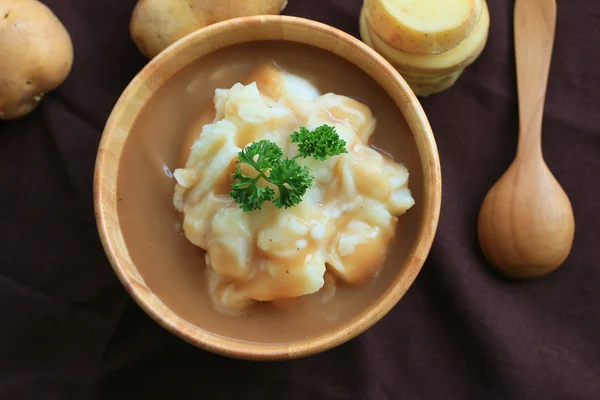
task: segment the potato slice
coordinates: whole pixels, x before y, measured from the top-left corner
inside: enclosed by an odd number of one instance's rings
[[[432,55],[418,55],[404,52],[393,48],[385,43],[376,33],[374,28],[369,23],[364,6],[360,17],[360,30],[363,41],[382,55],[396,67],[405,71],[428,76],[437,76],[441,74],[449,74],[464,68],[474,62],[484,49],[487,41],[490,23],[490,16],[487,4],[484,0],[482,15],[471,35],[464,40],[459,46],[440,54]]]
[[[464,69],[459,70],[445,75],[434,77],[419,76],[413,77],[402,74],[415,94],[420,97],[426,97],[433,94],[442,92],[452,87],[457,81],[463,73]]]
[[[365,0],[364,7],[368,21],[378,36],[390,46],[408,53],[423,55],[443,53],[457,46],[470,35],[481,15],[483,0]]]

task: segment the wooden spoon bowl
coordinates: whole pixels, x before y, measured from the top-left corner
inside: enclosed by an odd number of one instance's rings
[[[538,278],[546,275],[560,266],[570,253],[574,234],[574,224],[570,201],[564,191],[543,160],[539,158],[521,158],[514,162],[486,196],[481,209],[479,223],[479,236],[482,248],[489,261],[497,267],[501,272],[510,277],[520,279]]]

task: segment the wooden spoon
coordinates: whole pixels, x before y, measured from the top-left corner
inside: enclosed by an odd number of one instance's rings
[[[566,194],[550,171],[543,158],[541,146],[541,135],[542,119],[556,24],[556,0],[516,0],[514,15],[514,26],[520,125],[520,133],[516,157],[508,169],[486,196],[480,211],[478,225],[479,242],[486,257],[499,271],[512,278],[519,279],[539,278],[553,271],[560,266],[570,253],[574,236],[574,218],[571,204]]]

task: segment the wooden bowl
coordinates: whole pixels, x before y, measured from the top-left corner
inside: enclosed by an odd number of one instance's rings
[[[296,358],[321,352],[343,343],[360,334],[382,318],[404,295],[418,274],[430,250],[438,222],[441,198],[441,171],[436,145],[427,117],[415,96],[399,73],[381,56],[357,39],[332,27],[316,22],[291,16],[255,16],[235,19],[215,24],[182,38],[151,61],[130,83],[114,107],[103,133],[97,157],[94,181],[94,201],[99,232],[103,245],[114,270],[127,291],[147,313],[166,329],[195,346],[216,353],[235,358],[269,360]],[[406,124],[410,145],[414,150],[411,174],[411,188],[418,203],[408,213],[413,222],[404,229],[407,242],[406,257],[394,260],[393,270],[386,280],[385,287],[366,308],[337,328],[291,342],[271,343],[267,340],[246,341],[224,336],[204,328],[202,320],[193,321],[166,304],[147,281],[143,268],[134,264],[124,236],[119,213],[118,177],[126,140],[144,106],[166,82],[185,66],[219,49],[242,43],[267,40],[288,41],[316,47],[348,61],[364,72],[390,96],[393,110],[394,104]]]

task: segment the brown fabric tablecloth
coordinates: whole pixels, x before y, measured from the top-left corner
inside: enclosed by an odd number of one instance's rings
[[[527,283],[512,283],[491,272],[477,244],[476,217],[486,191],[511,162],[516,144],[517,112],[512,25],[513,0],[490,0],[492,24],[488,45],[480,58],[451,90],[422,100],[437,139],[443,170],[443,202],[439,228],[432,251],[419,277],[400,303],[378,324],[354,340],[326,353],[296,361],[261,363],[232,360],[201,351],[172,336],[142,312],[121,287],[105,256],[97,234],[92,201],[92,179],[96,152],[103,126],[120,93],[146,62],[129,39],[128,23],[135,0],[44,0],[67,26],[75,45],[75,63],[66,83],[48,96],[34,113],[19,121],[0,123],[0,399],[297,399],[600,399],[600,260],[600,87],[600,4],[595,0],[559,1],[557,34],[545,113],[543,146],[547,162],[570,197],[576,214],[576,236],[573,251],[561,269],[544,279]],[[326,22],[357,36],[360,0],[290,0],[285,13]]]

